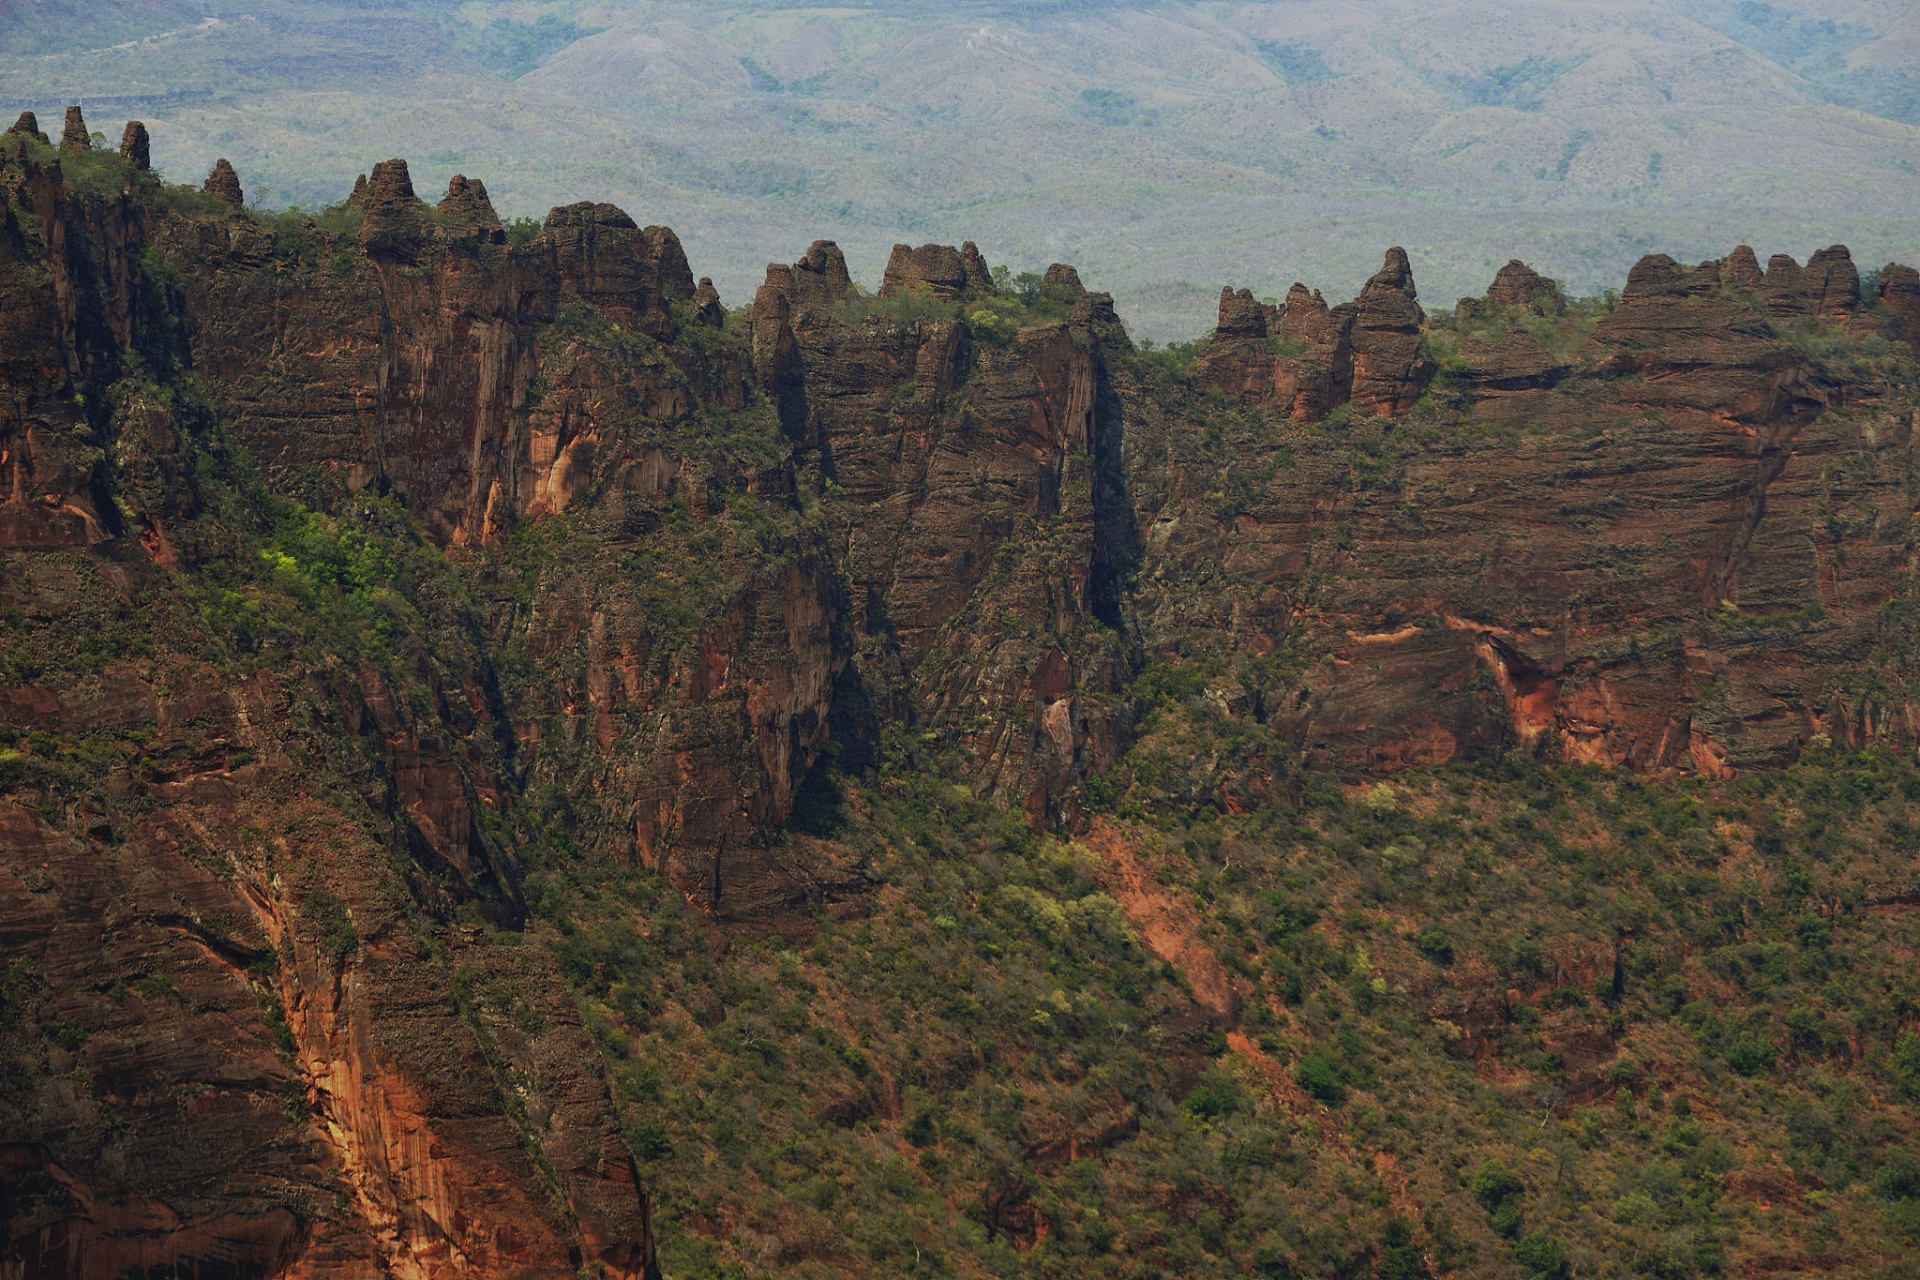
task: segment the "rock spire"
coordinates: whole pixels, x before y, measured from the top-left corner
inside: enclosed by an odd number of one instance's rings
[[[228,160],[222,157],[216,163],[203,188],[206,193],[214,196],[237,208],[244,208],[244,194],[237,174]]]

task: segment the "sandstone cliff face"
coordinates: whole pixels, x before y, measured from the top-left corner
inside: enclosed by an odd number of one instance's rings
[[[310,1276],[556,1275],[588,1259],[635,1278],[653,1267],[647,1209],[566,988],[544,955],[498,955],[450,922],[459,910],[513,924],[524,913],[500,849],[472,818],[512,772],[484,659],[456,637],[476,633],[449,613],[435,649],[345,668],[336,656],[312,663],[237,659],[213,632],[221,590],[203,594],[248,516],[229,504],[227,524],[209,518],[207,502],[234,503],[234,456],[212,407],[176,378],[196,356],[183,325],[192,292],[141,267],[163,214],[149,185],[107,202],[64,186],[53,158],[16,143],[7,155],[6,382],[22,409],[0,442],[8,486],[0,514],[0,606],[27,622],[0,697],[7,725],[6,782],[42,803],[0,797],[0,850],[9,951],[3,1018],[8,1087],[0,1102],[10,1266],[47,1277],[193,1273]],[[537,1034],[498,996],[456,994],[452,972],[500,970],[515,998],[539,1007]],[[206,226],[226,270],[261,246],[245,223]]]
[[[804,936],[816,914],[859,911],[875,872],[834,842],[791,839],[796,813],[842,772],[939,767],[1048,828],[1127,802],[1235,811],[1282,797],[1308,767],[1375,773],[1509,752],[1658,774],[1723,775],[1789,761],[1820,734],[1849,745],[1920,740],[1908,679],[1910,347],[1920,327],[1920,276],[1891,265],[1868,300],[1843,248],[1761,267],[1749,249],[1697,267],[1649,256],[1611,310],[1573,301],[1518,262],[1451,317],[1424,314],[1402,250],[1345,305],[1296,284],[1282,305],[1224,290],[1218,328],[1190,374],[1134,350],[1110,302],[1060,264],[1019,297],[1000,292],[975,246],[896,248],[878,298],[858,294],[839,248],[820,240],[731,314],[668,230],[588,202],[554,210],[533,239],[508,238],[479,181],[461,177],[429,208],[400,159],[380,163],[349,204],[297,227],[247,214],[230,165],[200,195],[168,196],[128,144],[124,196],[79,191],[30,121],[0,141],[0,375],[17,410],[0,422],[0,603],[19,638],[0,671],[0,860],[9,957],[0,1044],[28,1085],[0,1093],[12,1266],[82,1276],[227,1263],[259,1276],[650,1274],[649,1210],[571,993],[546,950],[519,946],[529,866],[591,865],[663,872],[706,924]],[[1228,731],[1197,745],[1145,712],[1147,689],[1177,668]]]
[[[1869,655],[1888,633],[1887,606],[1906,590],[1908,516],[1898,495],[1912,442],[1911,409],[1877,385],[1852,382],[1777,333],[1774,321],[1847,320],[1857,305],[1844,249],[1832,249],[1805,270],[1779,260],[1759,275],[1748,250],[1692,270],[1656,254],[1634,267],[1617,309],[1599,319],[1582,347],[1557,355],[1510,316],[1517,310],[1548,328],[1532,301],[1545,292],[1511,267],[1476,311],[1499,318],[1492,338],[1462,326],[1440,405],[1388,429],[1346,427],[1351,442],[1331,448],[1323,432],[1283,435],[1293,460],[1231,504],[1181,496],[1177,479],[1143,506],[1150,579],[1177,583],[1219,572],[1234,586],[1201,603],[1172,586],[1150,591],[1149,654],[1209,633],[1249,657],[1289,650],[1322,663],[1291,690],[1227,681],[1226,698],[1265,705],[1263,718],[1308,758],[1372,767],[1441,762],[1514,744],[1611,767],[1717,774],[1788,761],[1816,734],[1844,743],[1913,739],[1915,708],[1871,671]],[[1215,381],[1247,347],[1246,302],[1236,301],[1198,375]],[[1252,475],[1274,445],[1257,435],[1217,460]],[[1274,403],[1271,382],[1229,383],[1245,400]],[[1370,457],[1370,475],[1348,471],[1355,444]]]
[[[399,494],[431,536],[474,557],[480,574],[527,572],[538,584],[524,605],[506,605],[495,639],[544,669],[574,672],[566,681],[532,678],[506,692],[524,769],[605,799],[590,839],[616,856],[660,867],[717,909],[747,912],[817,893],[768,863],[764,839],[790,815],[795,790],[823,748],[832,684],[845,657],[835,581],[817,531],[795,525],[770,547],[732,516],[735,497],[797,515],[789,470],[759,436],[773,422],[750,384],[751,356],[737,341],[711,332],[715,296],[702,311],[685,257],[670,229],[640,227],[611,204],[557,208],[530,246],[501,246],[482,185],[455,182],[436,226],[415,196],[403,160],[376,166],[358,244],[316,230],[306,243],[315,257],[291,271],[260,271],[283,247],[205,223],[173,228],[169,251],[187,284],[196,358],[226,422],[290,492]],[[564,517],[581,535],[564,555],[514,564],[501,545],[514,528]],[[664,546],[718,539],[727,554],[662,555]]]
[[[861,320],[835,311],[850,289],[839,249],[821,242],[798,264],[770,267],[752,317],[754,349],[778,404],[805,407],[789,432],[807,446],[802,459],[836,490],[828,520],[848,589],[858,650],[853,677],[888,718],[927,726],[926,739],[960,749],[967,774],[989,791],[1022,803],[1037,822],[1057,818],[1066,791],[1113,760],[1121,727],[1087,692],[1115,693],[1124,679],[1124,653],[1096,628],[1119,626],[1119,579],[1127,570],[1133,540],[1120,471],[1125,428],[1107,362],[1131,350],[1106,295],[1086,293],[1068,267],[1048,273],[1068,313],[1062,321],[1022,329],[1008,341],[981,341],[957,315],[901,321],[880,312]],[[888,290],[924,289],[939,299],[992,287],[971,247],[896,248],[887,272]]]

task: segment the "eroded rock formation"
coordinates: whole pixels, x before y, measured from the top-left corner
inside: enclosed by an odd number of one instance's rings
[[[90,134],[80,107],[75,105],[69,107],[66,112],[61,145],[61,150],[72,151],[90,151],[92,147]]]
[[[120,153],[138,172],[151,169],[149,134],[143,122],[136,120],[127,122],[120,145]]]
[[[1205,714],[1238,726],[1233,753],[1179,751],[1124,784],[1190,811],[1267,804],[1304,768],[1374,773],[1515,751],[1649,773],[1722,775],[1790,760],[1819,734],[1849,745],[1920,740],[1893,600],[1909,586],[1911,401],[1898,377],[1826,359],[1821,342],[1915,335],[1920,275],[1889,265],[1867,305],[1843,248],[1760,267],[1750,250],[1691,268],[1658,254],[1636,264],[1611,312],[1511,262],[1474,305],[1429,318],[1398,248],[1350,304],[1294,284],[1283,304],[1223,290],[1218,325],[1190,379],[1136,353],[1107,296],[1056,263],[1032,296],[1000,296],[976,246],[896,248],[877,301],[856,293],[841,250],[817,240],[731,320],[672,232],[602,203],[555,208],[533,240],[508,242],[481,183],[461,176],[429,210],[396,159],[356,186],[358,235],[250,217],[224,160],[206,186],[235,209],[218,218],[172,211],[141,160],[116,201],[69,189],[32,144],[6,151],[7,237],[0,240],[0,377],[18,410],[0,419],[0,600],[38,648],[0,683],[10,773],[67,788],[57,806],[0,790],[0,929],[38,974],[7,989],[33,1015],[0,1029],[30,1083],[0,1101],[0,1172],[9,1187],[10,1265],[33,1274],[119,1275],[136,1265],[288,1276],[655,1274],[649,1213],[577,1008],[550,951],[517,945],[543,849],[664,872],[707,927],[806,935],[818,914],[857,910],[873,874],[848,848],[791,834],[828,775],[943,756],[972,789],[1079,830],[1141,735],[1171,732],[1136,700],[1142,670],[1197,663]]]
[[[204,191],[237,208],[244,208],[244,194],[236,172],[227,159],[219,158],[204,185]]]
[[[22,112],[13,126],[8,129],[8,134],[20,134],[37,139],[44,145],[50,145],[48,137],[39,127],[35,113],[30,110]]]

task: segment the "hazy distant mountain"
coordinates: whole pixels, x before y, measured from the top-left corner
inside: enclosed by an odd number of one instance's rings
[[[1479,289],[1514,251],[1583,291],[1600,287],[1651,247],[1701,258],[1741,242],[1799,254],[1841,238],[1867,263],[1911,252],[1920,227],[1920,6],[1901,0],[1560,2],[1181,4],[879,4],[856,9],[756,9],[726,4],[582,3],[328,5],[162,0],[143,5],[21,4],[0,36],[0,79],[20,108],[87,98],[97,128],[136,112],[153,128],[156,160],[178,179],[197,178],[222,154],[266,204],[337,201],[374,160],[404,154],[426,187],[461,171],[483,176],[505,213],[539,214],[556,202],[595,197],[675,227],[730,300],[752,289],[767,259],[789,259],[817,235],[836,238],[871,285],[892,242],[975,238],[991,259],[1029,268],[1069,259],[1145,333],[1180,337],[1206,326],[1222,282],[1277,295],[1296,277],[1346,296],[1393,242],[1409,247],[1424,296],[1444,302]]]

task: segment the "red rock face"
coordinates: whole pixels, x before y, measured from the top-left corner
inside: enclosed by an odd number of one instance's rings
[[[1889,334],[1920,350],[1920,270],[1890,263],[1882,271],[1879,290],[1879,301],[1889,314]]]
[[[1540,275],[1524,263],[1516,259],[1501,268],[1486,295],[1487,301],[1503,305],[1532,307],[1538,300],[1549,308],[1564,307],[1565,300],[1556,281]]]
[[[1313,420],[1346,403],[1374,416],[1392,416],[1412,408],[1436,370],[1421,338],[1422,313],[1406,253],[1396,247],[1356,301],[1333,309],[1298,282],[1292,287],[1284,309],[1266,307],[1246,292],[1223,291],[1220,324],[1196,375],[1201,382],[1249,401],[1279,408],[1300,421]]]
[[[1499,342],[1461,340],[1457,380],[1475,421],[1509,425],[1511,443],[1496,449],[1408,449],[1382,486],[1358,491],[1339,483],[1310,438],[1293,441],[1299,466],[1278,476],[1229,527],[1199,519],[1192,503],[1142,512],[1142,524],[1174,531],[1153,549],[1178,563],[1153,575],[1178,580],[1224,568],[1233,604],[1198,608],[1169,595],[1157,611],[1167,644],[1216,624],[1240,633],[1231,645],[1257,654],[1284,645],[1288,628],[1303,628],[1330,661],[1287,712],[1297,741],[1318,759],[1377,769],[1441,762],[1513,743],[1611,767],[1718,774],[1790,760],[1815,733],[1853,744],[1913,734],[1914,708],[1878,694],[1854,666],[1877,642],[1880,608],[1903,590],[1906,515],[1880,467],[1904,468],[1911,439],[1910,414],[1820,369],[1742,297],[1759,291],[1750,252],[1690,270],[1659,254],[1635,266],[1617,309],[1596,325],[1584,351],[1555,357],[1518,326]],[[1765,273],[1764,307],[1784,321],[1844,322],[1854,314],[1845,252],[1834,248],[1803,270],[1779,259]],[[1229,363],[1236,338],[1223,333],[1201,376]],[[1837,465],[1846,456],[1875,458],[1865,469]],[[1273,403],[1265,386],[1245,398]],[[1321,531],[1345,529],[1338,547]]]
[[[341,231],[284,231],[242,212],[206,220],[73,193],[36,140],[0,140],[0,376],[17,411],[0,418],[0,606],[72,640],[146,629],[104,658],[0,684],[7,760],[78,769],[57,807],[0,796],[0,917],[14,970],[0,1045],[35,1083],[0,1107],[14,1267],[82,1277],[227,1262],[261,1276],[654,1274],[648,1213],[569,993],[543,950],[517,948],[523,858],[543,839],[665,874],[718,925],[804,935],[815,912],[856,910],[870,874],[819,843],[780,840],[831,748],[846,770],[873,767],[884,727],[904,769],[937,755],[1041,824],[1084,821],[1090,787],[1138,733],[1128,686],[1156,658],[1217,658],[1219,714],[1264,725],[1264,755],[1195,763],[1194,804],[1257,804],[1300,764],[1373,772],[1525,749],[1554,760],[1716,776],[1790,760],[1817,733],[1853,745],[1920,738],[1894,659],[1908,574],[1912,406],[1807,340],[1914,334],[1920,276],[1889,266],[1868,310],[1844,249],[1760,268],[1750,251],[1691,268],[1657,255],[1637,264],[1615,309],[1579,330],[1550,281],[1512,263],[1452,330],[1422,313],[1405,253],[1394,250],[1357,300],[1334,307],[1300,284],[1280,306],[1231,291],[1190,384],[1134,352],[1110,302],[1056,264],[1030,307],[999,297],[975,247],[896,250],[882,302],[854,297],[841,251],[817,241],[731,320],[668,232],[601,204],[556,209],[532,243],[507,244],[480,183],[456,179],[436,214],[418,201],[403,161],[379,164]],[[378,522],[417,554],[368,605],[380,644],[272,629],[229,645],[212,620],[265,598],[248,576],[295,498],[315,520]],[[1118,1101],[1046,1157],[1093,1151],[1136,1119]]]
[[[1052,268],[1048,287],[1076,300],[1066,321],[1026,329],[1008,343],[978,343],[963,319],[927,319],[904,325],[874,317],[856,325],[839,319],[833,306],[847,291],[838,248],[817,243],[802,263],[772,267],[755,305],[753,341],[761,369],[783,405],[804,405],[805,425],[794,429],[844,496],[835,550],[847,579],[856,645],[854,676],[887,713],[920,716],[954,736],[980,785],[1021,802],[1037,821],[1050,820],[1071,785],[1114,757],[1119,726],[1085,690],[1116,691],[1122,678],[1120,655],[1087,624],[1118,622],[1117,583],[1134,537],[1119,472],[1124,428],[1107,361],[1130,349],[1106,295],[1086,293],[1069,267]],[[977,252],[925,249],[895,256],[890,281],[922,261],[944,262],[956,270]]]

